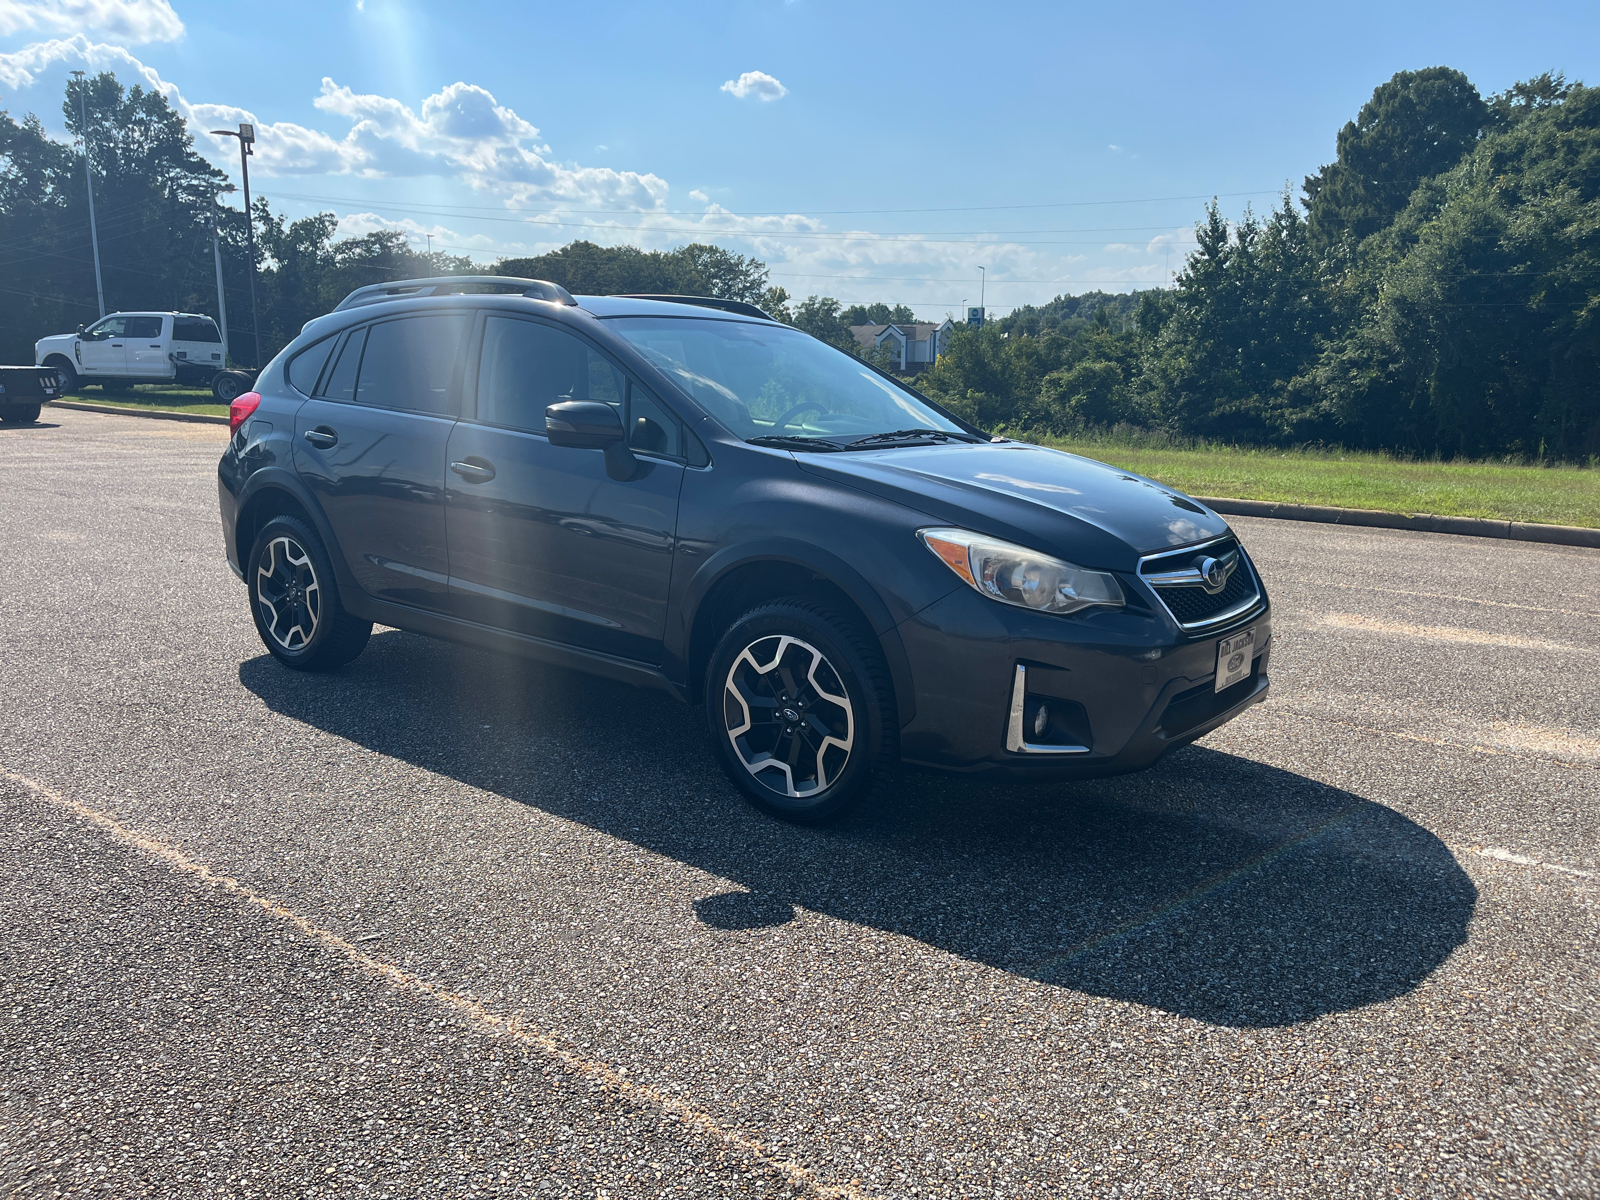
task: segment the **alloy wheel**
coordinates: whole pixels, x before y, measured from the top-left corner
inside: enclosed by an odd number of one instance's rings
[[[310,555],[298,542],[287,536],[278,536],[264,547],[257,568],[256,591],[263,628],[283,650],[297,651],[305,648],[315,634],[321,611],[321,590]]]
[[[839,778],[848,763],[855,741],[855,714],[846,688],[836,669],[819,649],[791,635],[769,635],[752,642],[733,660],[724,683],[724,725],[735,755],[754,779],[779,796],[798,800],[816,796]]]

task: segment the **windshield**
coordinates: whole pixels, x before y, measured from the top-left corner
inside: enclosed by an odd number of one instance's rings
[[[611,319],[611,325],[722,424],[744,439],[780,437],[849,443],[861,437],[913,430],[939,431],[967,441],[967,432],[914,394],[873,371],[857,359],[799,331],[783,327],[714,319],[628,317]]]

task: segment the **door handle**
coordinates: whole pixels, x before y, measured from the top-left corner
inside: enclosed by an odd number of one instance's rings
[[[112,348],[123,348],[123,344],[116,343],[112,343]]]
[[[474,456],[450,464],[450,469],[469,483],[485,483],[494,479],[496,473],[493,465],[486,460]]]
[[[303,437],[305,441],[320,449],[328,449],[337,444],[338,438],[336,431],[325,425],[304,432]]]

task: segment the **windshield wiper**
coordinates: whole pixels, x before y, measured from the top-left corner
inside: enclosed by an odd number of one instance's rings
[[[827,439],[792,435],[762,435],[745,439],[749,444],[793,450],[812,451],[839,451],[849,447]]]
[[[925,428],[916,428],[904,430],[880,433],[866,436],[849,443],[846,449],[860,449],[888,443],[921,440],[949,441],[956,437],[964,441],[969,440],[961,435],[954,435],[949,432]]]

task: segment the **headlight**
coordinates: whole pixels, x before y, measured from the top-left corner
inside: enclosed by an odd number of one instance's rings
[[[937,528],[917,531],[926,546],[969,585],[987,597],[1037,611],[1064,614],[1094,605],[1122,606],[1125,600],[1119,584],[1113,575],[1083,568],[1020,546],[959,529]]]

